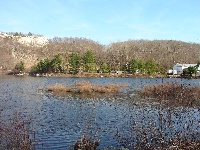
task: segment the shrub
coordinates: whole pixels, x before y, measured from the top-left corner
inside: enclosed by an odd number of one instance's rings
[[[30,137],[32,133],[31,129],[30,128],[30,119],[26,120],[20,120],[18,115],[19,114],[15,113],[14,118],[11,123],[6,124],[0,123],[0,150],[1,148],[6,149],[17,149],[30,150],[31,148],[32,142]]]
[[[140,150],[145,149],[160,150],[167,149],[165,150],[184,149],[200,149],[199,134],[199,121],[198,114],[192,113],[190,117],[191,108],[186,108],[195,104],[199,106],[200,97],[198,93],[200,92],[200,87],[195,87],[183,85],[176,83],[165,83],[163,84],[157,84],[149,86],[146,86],[142,89],[134,90],[139,96],[140,103],[142,101],[141,96],[144,100],[152,102],[156,101],[159,103],[154,103],[150,105],[144,103],[138,105],[139,108],[130,119],[130,128],[127,129],[126,132],[122,133],[117,130],[116,133],[116,139],[121,145],[130,149],[136,149]]]
[[[100,140],[95,141],[95,140],[91,138],[86,138],[88,137],[84,136],[81,138],[81,141],[77,141],[74,146],[74,150],[96,150],[96,149],[100,144]]]
[[[143,89],[139,89],[135,90],[136,93],[143,97],[153,98],[153,100],[155,100],[159,102],[165,103],[169,105],[177,106],[182,105],[186,106],[199,105],[200,99],[200,94],[199,96],[200,88],[199,86],[195,87],[184,85],[176,83],[165,83],[163,84],[157,84],[149,86],[145,86]]]

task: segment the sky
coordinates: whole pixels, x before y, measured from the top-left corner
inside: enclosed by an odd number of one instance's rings
[[[200,44],[200,0],[0,0],[0,32],[16,32],[40,34],[50,39],[54,37],[70,37],[87,38],[106,45],[115,42],[131,40],[175,40],[187,42],[198,43]]]

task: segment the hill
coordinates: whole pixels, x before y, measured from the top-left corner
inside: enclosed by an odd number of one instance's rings
[[[172,68],[173,65],[177,63],[197,63],[200,59],[200,44],[192,43],[188,43],[180,41],[166,40],[155,40],[151,41],[147,40],[129,40],[129,41],[113,43],[108,46],[106,52],[108,53],[107,56],[115,55],[115,58],[112,60],[120,60],[120,62],[123,62],[128,61],[132,58],[138,59],[149,60],[153,60],[157,63],[163,66],[164,66],[164,68],[168,69]]]
[[[33,35],[22,35],[24,34],[17,35],[0,32],[0,68],[8,70],[9,69],[13,69],[16,64],[20,61],[22,61],[25,63],[25,67],[28,69],[35,64],[41,60],[47,58],[52,58],[54,55],[59,54],[65,59],[62,60],[67,60],[67,57],[73,52],[78,52],[82,56],[87,50],[91,50],[94,54],[96,56],[97,64],[98,65],[103,62],[108,62],[114,69],[117,65],[120,68],[132,59],[152,60],[161,65],[165,68],[168,69],[172,68],[173,64],[178,63],[197,63],[200,59],[200,44],[192,43],[188,43],[180,41],[166,40],[156,40],[152,41],[146,40],[132,40],[121,42],[112,43],[108,45],[102,45],[92,40],[84,38],[62,38],[56,37],[52,39],[48,39],[43,36]]]

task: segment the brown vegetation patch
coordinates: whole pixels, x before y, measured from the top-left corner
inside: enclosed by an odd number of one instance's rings
[[[90,137],[90,138],[85,137],[87,136],[83,136],[81,139],[81,141],[77,141],[74,146],[74,150],[96,150],[97,148],[100,144],[100,140],[95,141],[95,140]]]
[[[67,89],[67,87],[61,84],[56,84],[52,85],[48,87],[48,91],[66,91]]]
[[[15,112],[14,117],[11,123],[5,124],[0,122],[0,149],[13,149],[30,150],[32,147],[32,143],[34,139],[31,139],[31,134],[33,134],[33,132],[30,128],[30,119],[26,120],[27,121],[19,119],[19,117],[17,113],[16,114]]]
[[[87,96],[88,95],[92,96],[91,95],[99,97],[102,94],[117,94],[119,93],[121,88],[125,88],[129,86],[128,84],[120,84],[110,83],[106,85],[100,85],[94,84],[88,81],[79,81],[75,83],[70,85],[55,84],[48,87],[47,86],[47,91],[51,91],[55,93],[62,92],[62,93],[65,92],[67,94],[75,94]]]
[[[161,103],[174,106],[190,106],[199,105],[200,103],[200,94],[199,96],[200,91],[200,87],[198,86],[189,86],[176,83],[166,83],[162,84],[157,84],[149,86],[145,86],[143,89],[139,89],[135,90],[136,93],[145,98],[152,98],[152,100],[155,100]]]

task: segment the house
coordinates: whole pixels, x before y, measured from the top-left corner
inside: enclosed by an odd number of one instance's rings
[[[183,73],[183,70],[189,67],[194,67],[198,64],[181,64],[177,63],[177,64],[173,66],[173,72],[172,70],[173,74],[178,74],[179,75]],[[196,72],[200,72],[200,65],[197,70],[199,70]]]

